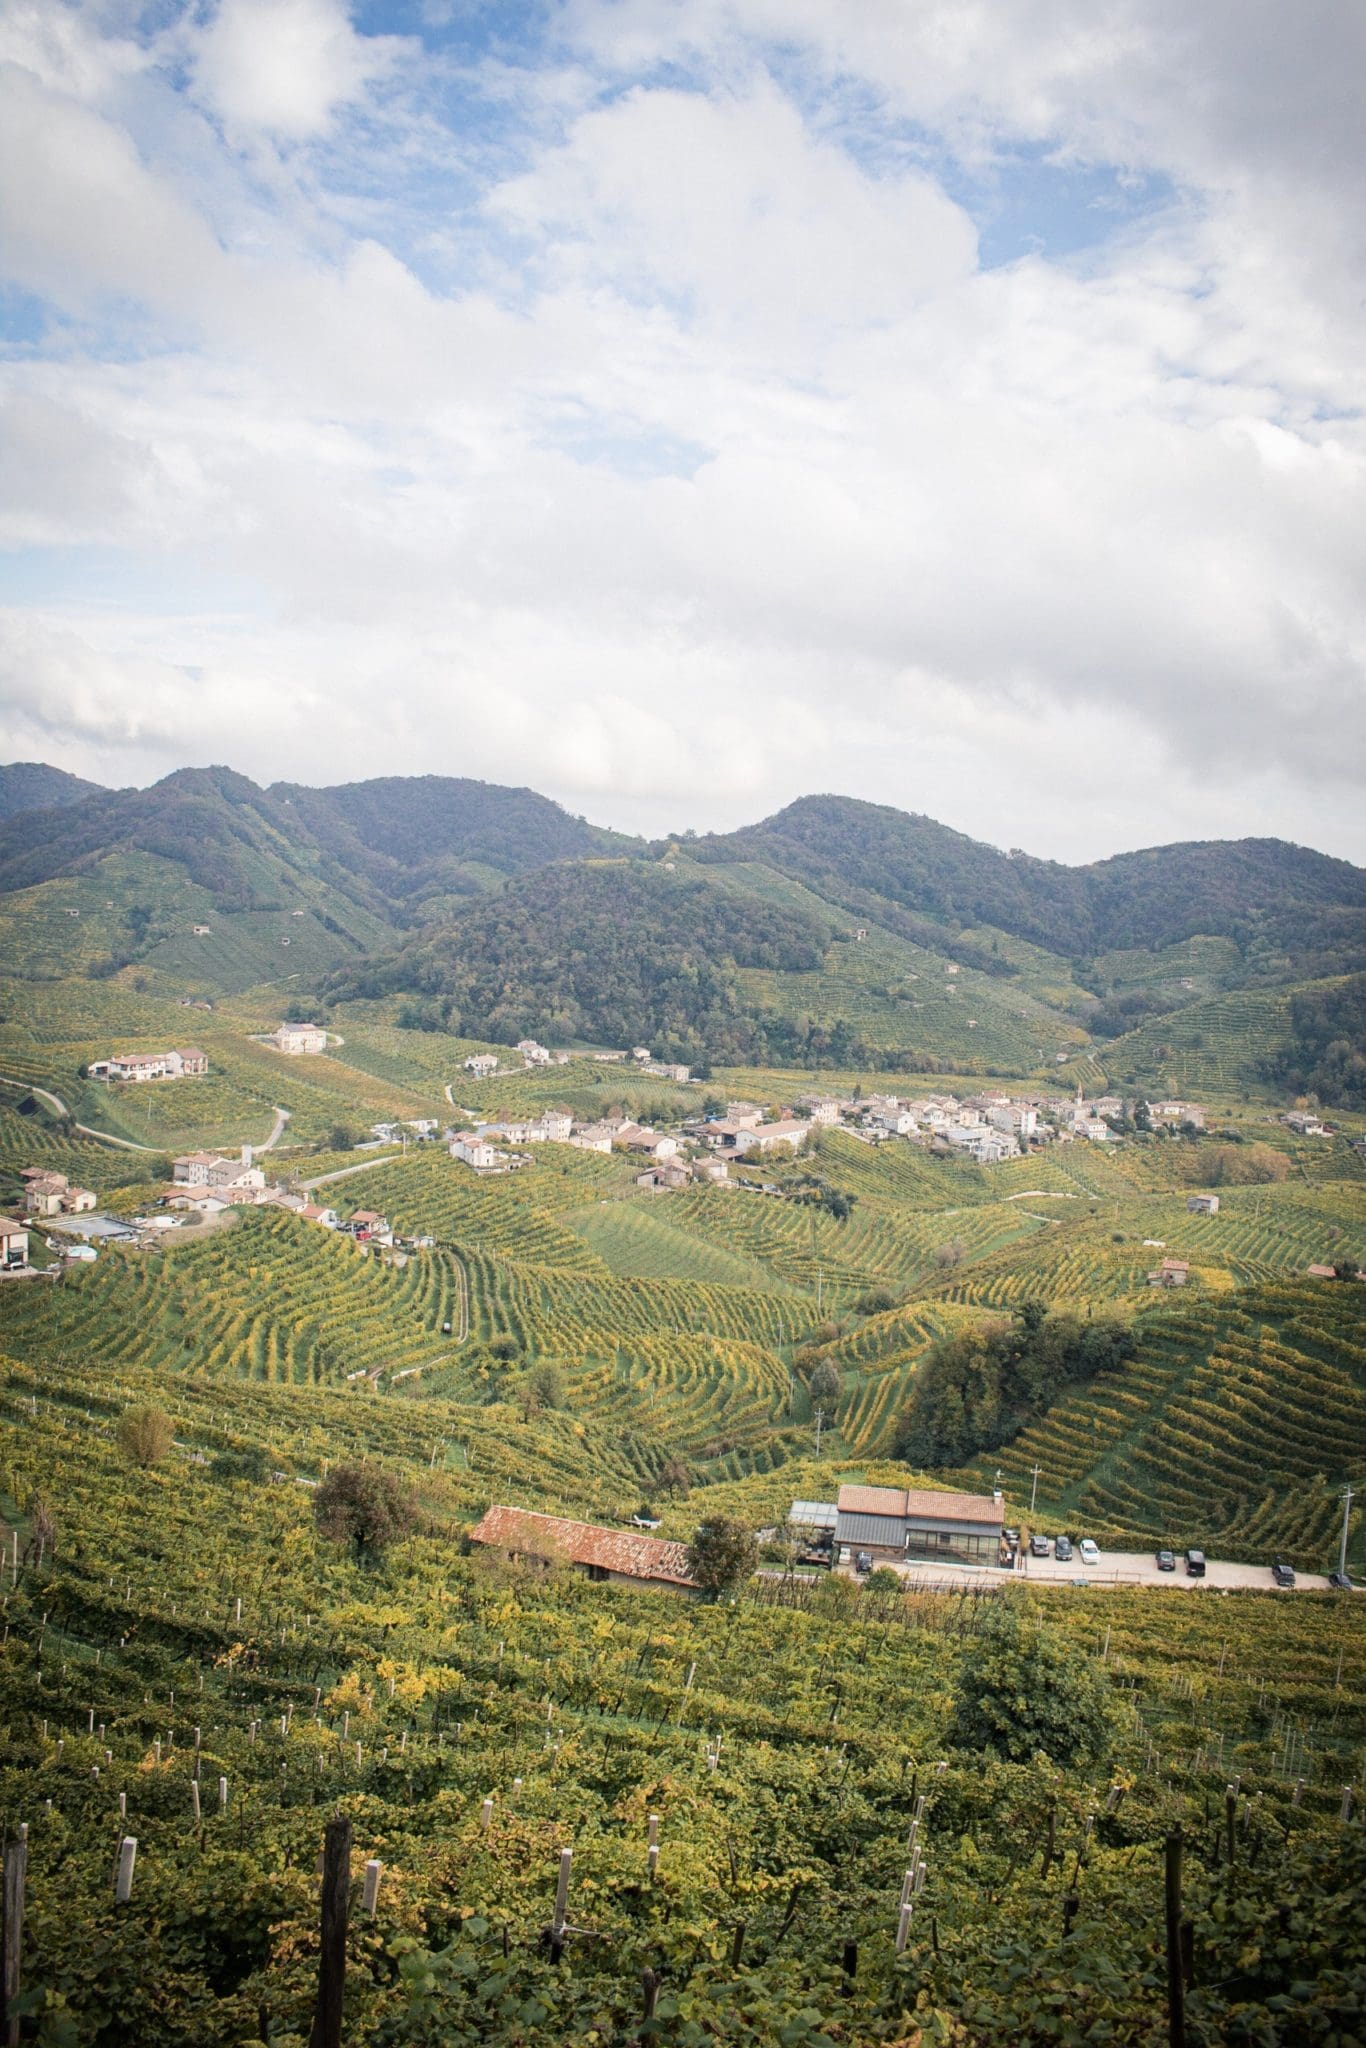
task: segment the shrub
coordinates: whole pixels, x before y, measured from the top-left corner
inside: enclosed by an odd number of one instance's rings
[[[264,1450],[258,1446],[246,1446],[218,1452],[209,1466],[209,1477],[220,1480],[242,1479],[257,1482],[265,1481],[269,1474],[269,1461]]]
[[[1099,1762],[1107,1752],[1111,1738],[1108,1678],[1099,1668],[1079,1657],[1035,1619],[1008,1609],[992,1620],[963,1661],[948,1732],[950,1743],[975,1752],[987,1751],[1008,1761],[1025,1762],[1040,1752],[1059,1765]]]
[[[160,1408],[148,1405],[126,1410],[120,1419],[117,1430],[117,1442],[129,1461],[143,1468],[153,1468],[164,1459],[171,1448],[174,1438],[174,1428],[170,1417]]]

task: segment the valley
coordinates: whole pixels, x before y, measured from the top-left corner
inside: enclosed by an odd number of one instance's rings
[[[821,797],[738,834],[647,843],[597,831],[533,794],[428,778],[315,792],[211,771],[114,794],[21,779],[46,802],[0,819],[0,1207],[31,1250],[0,1282],[0,1491],[6,1586],[0,1802],[28,1827],[27,2027],[42,2042],[304,2043],[319,1973],[316,1857],[337,1814],[355,1849],[348,2040],[988,2043],[1162,2038],[1166,1844],[1184,1844],[1194,2040],[1282,2040],[1288,1982],[1340,2017],[1359,1995],[1366,1610],[1322,1575],[1366,1576],[1366,1453],[1366,1101],[1361,1029],[1366,877],[1271,841],[1159,850],[1077,870],[997,853],[921,818]],[[822,1569],[798,1535],[794,1504],[834,1504],[843,1487],[993,1499],[1011,1527],[1097,1543],[1095,1569]],[[713,1599],[509,1557],[469,1536],[495,1504],[688,1547],[715,1524],[755,1539],[754,1562]],[[402,1508],[385,1540],[345,1542],[315,1509],[335,1472],[381,1474]],[[1044,1327],[1064,1364],[1011,1407],[972,1361],[978,1347]],[[910,1460],[928,1367],[961,1346],[966,1397],[934,1415],[936,1458]],[[1205,1550],[1209,1581],[1125,1584],[1116,1560]],[[176,1050],[181,1063],[146,1081],[99,1078],[105,1063]],[[1283,1953],[1250,1955],[1246,1930],[1278,1914]],[[927,1871],[899,1916],[915,1816]],[[281,1050],[288,1019],[318,1025],[320,1051]],[[568,1933],[554,1903],[563,1850],[573,1849]],[[129,1899],[115,1899],[110,1870],[137,1841]]]

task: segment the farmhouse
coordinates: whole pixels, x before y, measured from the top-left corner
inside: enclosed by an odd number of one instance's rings
[[[617,1133],[617,1140],[630,1152],[650,1157],[661,1163],[675,1157],[679,1148],[677,1139],[667,1134],[661,1134],[647,1128],[629,1124]]]
[[[533,1039],[523,1039],[517,1043],[517,1051],[522,1054],[526,1067],[551,1064],[551,1055],[548,1049]]]
[[[838,1490],[835,1548],[842,1561],[847,1553],[863,1551],[879,1558],[947,1563],[996,1564],[1000,1553],[1004,1512],[1002,1494],[976,1495],[966,1493],[845,1485]]]
[[[470,1134],[458,1136],[450,1143],[450,1155],[478,1172],[492,1171],[505,1162],[504,1157],[485,1137]]]
[[[811,1129],[808,1123],[797,1120],[785,1120],[737,1130],[733,1142],[733,1149],[740,1157],[753,1152],[762,1154],[781,1144],[787,1144],[799,1151],[804,1145]]]
[[[497,1504],[491,1507],[470,1533],[470,1540],[513,1558],[549,1566],[558,1562],[574,1566],[596,1582],[642,1585],[680,1593],[700,1590],[688,1570],[686,1546],[640,1533],[603,1527]]]
[[[612,1126],[604,1123],[595,1123],[581,1126],[573,1131],[567,1142],[574,1147],[606,1154],[611,1153],[615,1133]]]
[[[1161,1123],[1175,1126],[1190,1125],[1196,1129],[1203,1129],[1205,1124],[1205,1110],[1202,1106],[1179,1100],[1165,1100],[1148,1104],[1150,1119]]]
[[[500,1064],[498,1056],[490,1053],[471,1055],[464,1060],[463,1068],[478,1078],[484,1078],[497,1073]]]
[[[13,1271],[26,1268],[28,1263],[28,1232],[25,1226],[11,1218],[0,1217],[0,1271]]]
[[[1146,1279],[1147,1285],[1169,1288],[1187,1285],[1189,1276],[1189,1265],[1186,1261],[1168,1258],[1162,1261],[1160,1267],[1147,1273]]]
[[[1196,1214],[1217,1214],[1220,1207],[1220,1197],[1212,1194],[1199,1194],[1188,1196],[1186,1204],[1188,1212]]]
[[[326,1048],[327,1036],[325,1029],[317,1024],[285,1021],[279,1025],[271,1040],[278,1050],[287,1055],[321,1054]]]

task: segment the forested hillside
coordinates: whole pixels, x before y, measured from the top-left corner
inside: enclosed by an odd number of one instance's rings
[[[831,934],[813,915],[671,873],[661,865],[619,861],[548,869],[510,884],[390,959],[338,977],[329,991],[337,999],[414,991],[434,1004],[433,1021],[450,1031],[510,1044],[525,1036],[620,1046],[644,1039],[658,1052],[680,1060],[761,1058],[767,1051],[766,1035],[747,1012],[733,975],[737,966],[802,972],[818,967]]]
[[[0,765],[0,822],[16,813],[73,804],[86,797],[102,793],[99,785],[45,764],[20,762]]]

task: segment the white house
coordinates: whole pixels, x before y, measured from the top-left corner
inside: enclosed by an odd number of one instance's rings
[[[796,1120],[785,1120],[739,1130],[735,1136],[733,1150],[742,1157],[754,1151],[762,1155],[779,1145],[786,1144],[799,1151],[805,1145],[810,1127],[807,1123]]]
[[[217,1155],[205,1152],[179,1156],[173,1162],[173,1180],[179,1186],[203,1186],[209,1184],[213,1170],[224,1163]]]
[[[991,1107],[987,1113],[988,1121],[996,1129],[1012,1133],[1023,1139],[1035,1136],[1038,1126],[1038,1112],[1033,1106],[1013,1103]]]
[[[646,1128],[635,1126],[620,1134],[619,1141],[624,1143],[628,1151],[650,1157],[661,1164],[675,1156],[679,1149],[678,1140],[667,1134],[661,1134]]]
[[[0,1216],[0,1271],[12,1271],[26,1268],[28,1263],[28,1232],[25,1226],[11,1218]]]
[[[611,1126],[600,1123],[583,1125],[572,1131],[567,1141],[572,1147],[610,1155],[615,1134]]]
[[[809,1102],[812,1123],[823,1126],[832,1126],[839,1123],[845,1105],[835,1098],[819,1098]]]
[[[518,1042],[516,1049],[523,1057],[526,1066],[547,1065],[551,1063],[551,1055],[548,1049],[533,1039],[524,1039]]]
[[[502,1162],[503,1156],[486,1138],[478,1135],[459,1135],[450,1144],[450,1156],[461,1161],[476,1171],[487,1171],[495,1168]]]
[[[463,1062],[463,1068],[478,1078],[485,1078],[496,1073],[500,1065],[499,1056],[489,1053],[469,1055]]]
[[[326,1049],[327,1035],[325,1029],[317,1024],[285,1021],[279,1025],[271,1040],[281,1052],[289,1055],[320,1054]]]
[[[948,1126],[942,1134],[948,1143],[979,1163],[994,1163],[1017,1155],[1019,1150],[1016,1140],[1010,1133],[998,1130],[987,1124],[965,1125]]]

